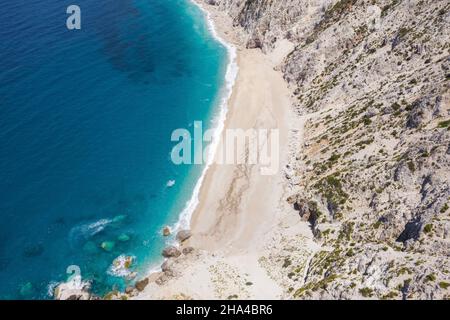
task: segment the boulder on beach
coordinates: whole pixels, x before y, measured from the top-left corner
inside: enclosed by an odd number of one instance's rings
[[[155,281],[156,284],[161,286],[162,285],[166,283],[169,279],[169,278],[166,274],[162,274],[164,275],[159,276]]]
[[[167,258],[178,257],[182,254],[181,253],[175,246],[168,246],[162,251],[162,255]]]
[[[44,248],[42,244],[33,244],[26,247],[23,252],[23,256],[29,258],[40,256],[44,252]]]
[[[144,279],[136,282],[135,287],[139,292],[143,291],[148,284],[149,283],[149,279],[147,278]]]
[[[112,264],[108,271],[108,273],[114,276],[119,277],[132,277],[133,273],[131,269],[133,264],[135,260],[134,256],[121,255],[114,259]]]
[[[174,277],[175,275],[175,273],[173,269],[172,270],[172,265],[167,265],[169,266],[164,266],[163,274],[167,277]]]
[[[182,253],[185,255],[192,253],[194,250],[194,248],[190,246],[188,247],[183,248]]]
[[[134,292],[135,288],[136,287],[130,286],[128,286],[127,288],[126,286],[125,293],[130,295]]]
[[[179,242],[183,242],[190,238],[192,234],[191,234],[190,230],[182,230],[178,232],[176,238]]]
[[[170,260],[166,260],[161,266],[162,271],[164,272],[171,271],[173,266],[173,264]]]
[[[169,236],[171,233],[170,227],[167,226],[163,228],[163,232],[162,232],[165,237]]]

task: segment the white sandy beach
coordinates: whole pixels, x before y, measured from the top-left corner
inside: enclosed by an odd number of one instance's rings
[[[261,175],[259,166],[250,164],[230,165],[213,164],[208,170],[200,190],[199,203],[192,217],[191,226],[192,236],[182,247],[194,247],[193,252],[170,262],[171,276],[158,283],[152,282],[163,274],[152,274],[146,289],[136,296],[137,299],[223,299],[232,298],[259,299],[282,298],[285,293],[282,289],[285,275],[280,274],[279,266],[284,254],[296,250],[297,254],[305,256],[305,261],[316,248],[309,228],[286,202],[289,191],[283,173],[288,158],[291,138],[295,134],[295,140],[299,141],[303,126],[302,119],[295,118],[291,110],[291,93],[280,72],[273,69],[289,53],[290,43],[281,43],[271,56],[263,54],[259,49],[245,49],[240,44],[238,31],[231,29],[232,23],[227,16],[211,7],[207,7],[214,21],[216,29],[220,36],[237,48],[237,59],[239,71],[228,107],[225,128],[256,129],[278,129],[280,138],[280,163],[278,173],[274,175]]]

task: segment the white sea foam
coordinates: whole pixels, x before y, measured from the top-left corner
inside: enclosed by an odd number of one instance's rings
[[[189,228],[192,215],[199,202],[199,195],[201,187],[207,171],[211,164],[217,151],[221,136],[224,129],[228,108],[228,102],[231,96],[233,87],[239,70],[236,60],[237,57],[236,48],[232,45],[228,43],[218,35],[213,21],[209,12],[206,10],[194,0],[189,0],[203,12],[206,18],[209,30],[213,37],[227,49],[228,55],[228,64],[225,76],[225,85],[221,93],[220,108],[218,116],[213,121],[215,125],[214,133],[212,141],[208,148],[208,152],[206,164],[201,175],[194,188],[192,196],[181,213],[177,222],[173,228],[176,232],[177,230]]]
[[[56,281],[51,281],[47,286],[47,296],[49,297],[53,297],[54,295],[55,290],[56,288],[60,283]]]
[[[85,240],[97,234],[105,229],[109,224],[113,222],[113,220],[107,219],[101,219],[92,223],[88,223],[76,226],[71,229],[69,233],[69,239],[72,244],[76,242],[81,240]]]
[[[174,186],[176,182],[175,180],[169,180],[166,184],[167,188],[168,186],[169,188]]]
[[[108,270],[108,274],[117,277],[125,277],[129,276],[132,272],[130,268],[136,259],[136,257],[134,256],[120,255],[115,259]]]

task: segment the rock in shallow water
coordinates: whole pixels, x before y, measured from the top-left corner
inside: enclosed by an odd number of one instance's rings
[[[55,288],[54,293],[54,298],[57,300],[88,300],[92,297],[89,291],[90,287],[90,282],[82,281],[80,276],[75,276],[66,282],[60,284]]]
[[[117,239],[122,242],[126,242],[130,240],[130,236],[124,233],[124,234],[119,235]]]
[[[163,232],[163,236],[167,237],[168,236],[171,234],[171,231],[169,227],[167,225],[165,228],[164,226]]]
[[[111,241],[106,241],[101,243],[101,248],[108,252],[112,251],[113,250],[115,246],[115,242]]]

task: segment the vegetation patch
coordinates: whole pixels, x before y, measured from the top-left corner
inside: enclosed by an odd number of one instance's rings
[[[448,120],[442,121],[438,123],[438,127],[441,128],[448,128],[450,125],[450,119]]]
[[[423,230],[425,233],[429,233],[431,232],[433,227],[432,224],[429,224],[425,225],[425,226]]]
[[[365,297],[372,297],[373,295],[373,290],[371,288],[365,287],[366,288],[361,288],[359,291],[362,296]]]
[[[339,207],[343,205],[347,202],[349,196],[343,189],[342,182],[336,174],[332,174],[322,179],[313,186],[319,191],[319,192],[327,201],[329,210],[333,212],[338,211]]]

